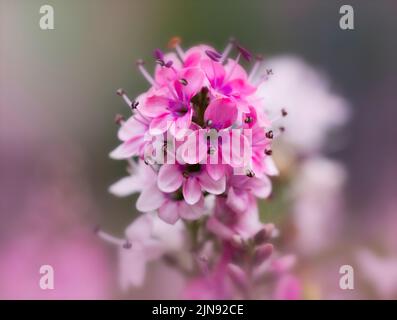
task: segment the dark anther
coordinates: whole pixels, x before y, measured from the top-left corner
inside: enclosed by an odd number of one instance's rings
[[[168,61],[164,66],[167,68],[169,68],[173,65],[173,61],[172,60]]]
[[[273,139],[274,135],[272,130],[271,130],[267,132],[266,132],[265,136],[267,137],[265,138],[272,139]]]
[[[285,132],[285,127],[279,127],[280,132]]]
[[[139,58],[136,62],[136,65],[141,66],[139,65],[144,65],[144,60],[140,59]]]
[[[163,52],[159,49],[155,49],[153,53],[155,59],[158,60],[164,60],[164,56]]]
[[[284,117],[288,115],[288,112],[283,108],[281,111],[282,116]]]
[[[116,92],[117,95],[121,96],[126,93],[125,92],[124,90],[120,88],[120,90],[119,88]]]
[[[255,173],[251,170],[247,170],[246,175],[246,176],[251,178],[255,176]]]
[[[249,116],[247,116],[244,121],[246,123],[251,123],[253,120],[253,118]]]
[[[246,49],[238,44],[236,44],[236,47],[237,49],[245,60],[250,61],[252,57],[252,54]]]
[[[125,120],[124,116],[120,115],[121,114],[116,114],[115,118],[114,119],[114,120],[117,125],[121,125],[124,120],[125,122]]]
[[[264,151],[266,155],[271,156],[272,154],[272,150],[270,149],[265,149],[265,151]]]
[[[206,55],[212,60],[216,62],[217,62],[221,59],[222,55],[215,51],[209,50],[205,50]]]
[[[267,76],[268,75],[273,75],[273,70],[271,69],[266,69]]]
[[[134,99],[131,103],[131,109],[136,109],[139,104],[139,102],[135,100]]]
[[[185,79],[183,78],[179,80],[180,83],[185,86],[188,85],[188,81]]]
[[[166,66],[165,65],[165,64],[164,60],[160,59],[157,59],[156,62],[158,64],[162,67]]]
[[[168,146],[168,142],[166,141],[165,140],[162,147],[163,151],[167,151]]]

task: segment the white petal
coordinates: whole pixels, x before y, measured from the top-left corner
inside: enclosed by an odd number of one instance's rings
[[[178,203],[179,202],[170,200],[165,203],[161,207],[159,210],[159,217],[165,222],[170,224],[174,224],[178,221],[179,217],[178,208]]]
[[[169,165],[165,164],[160,168],[157,181],[159,189],[164,192],[173,192],[177,190],[182,184],[183,180],[183,176],[181,172],[179,170],[177,165]]]
[[[153,184],[143,190],[138,199],[136,205],[137,209],[142,212],[148,212],[156,210],[161,207],[165,200],[165,197],[163,193],[158,189],[156,184]]]
[[[129,176],[122,178],[118,181],[111,185],[108,190],[111,193],[117,196],[122,197],[130,195],[134,193],[139,192],[142,190],[142,186],[139,182],[139,177],[134,175],[133,176]]]

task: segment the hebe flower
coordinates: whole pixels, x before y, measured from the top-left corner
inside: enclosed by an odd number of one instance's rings
[[[171,225],[185,223],[185,232],[192,234],[189,251],[193,253],[193,261],[199,259],[205,283],[210,278],[226,277],[239,287],[244,277],[249,282],[254,269],[268,259],[273,247],[267,243],[274,234],[272,226],[260,223],[256,198],[267,198],[271,192],[270,176],[278,173],[272,159],[271,143],[279,133],[265,111],[264,102],[257,94],[258,83],[254,85],[251,80],[258,69],[261,59],[257,59],[249,75],[241,64],[249,64],[253,57],[249,52],[234,41],[230,42],[222,53],[207,45],[195,46],[184,52],[177,37],[169,43],[177,52],[165,53],[158,48],[154,52],[156,67],[153,77],[146,69],[142,60],[137,63],[138,68],[150,85],[147,91],[139,95],[135,100],[131,100],[122,88],[117,91],[131,109],[132,114],[126,121],[122,116],[116,119],[120,127],[118,135],[122,143],[109,155],[115,159],[124,159],[128,161],[129,176],[123,178],[110,187],[110,192],[119,196],[125,196],[136,192],[140,193],[136,205],[138,211],[149,213],[155,212],[161,220]],[[211,233],[222,247],[221,252],[212,251],[204,253],[204,248],[212,240]],[[152,259],[152,253],[144,254],[145,243],[140,240],[138,245],[143,262]],[[230,297],[226,282],[218,291],[223,294],[207,294],[212,297]],[[131,226],[126,234],[126,242],[135,247],[131,230],[139,231]],[[251,261],[245,266],[239,266],[240,260]],[[143,237],[152,241],[149,230]],[[156,249],[160,256],[166,251]],[[234,48],[235,58],[229,58]],[[280,109],[281,118],[287,113]],[[122,246],[123,240],[115,241]],[[140,283],[140,277],[133,282]],[[201,283],[197,277],[194,283]],[[141,269],[146,264],[139,263]]]
[[[143,196],[138,200],[137,208],[141,211],[158,210],[161,219],[169,223],[174,223],[181,217],[194,219],[201,218],[199,214],[190,214],[192,207],[203,202],[203,198],[208,195],[227,196],[227,190],[236,191],[228,186],[233,182],[233,174],[243,174],[255,181],[261,178],[264,184],[271,185],[267,177],[277,173],[271,158],[271,146],[273,135],[272,123],[264,112],[263,102],[256,94],[256,87],[250,83],[249,76],[240,63],[241,59],[251,60],[251,53],[234,42],[230,43],[222,54],[207,45],[200,45],[183,52],[175,38],[173,44],[177,53],[164,53],[159,49],[154,50],[154,56],[157,63],[154,78],[146,71],[143,61],[138,61],[138,67],[150,84],[150,88],[135,100],[130,100],[123,89],[118,91],[134,113],[129,119],[120,121],[119,138],[124,142],[110,154],[112,158],[134,161],[143,161],[153,168],[154,175],[148,176],[143,194],[148,194],[149,208],[142,208]],[[233,47],[237,48],[236,59],[226,57]],[[126,191],[114,188],[110,188],[116,195],[125,195]],[[245,201],[255,201],[254,192],[252,198],[247,194]],[[125,189],[134,187],[125,183]]]

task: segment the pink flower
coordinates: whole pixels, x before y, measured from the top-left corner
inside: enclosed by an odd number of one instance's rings
[[[135,208],[144,213],[126,231],[126,240],[107,238],[120,246],[123,283],[142,284],[147,263],[160,258],[167,252],[167,258],[176,258],[168,255],[169,251],[151,229],[153,219],[167,226],[167,234],[185,220],[192,239],[190,255],[180,260],[191,262],[177,265],[189,274],[201,270],[202,274],[194,276],[186,291],[186,297],[227,298],[238,296],[249,297],[249,285],[253,282],[254,270],[266,263],[269,268],[268,260],[273,251],[273,246],[266,242],[274,236],[274,227],[270,224],[263,224],[259,218],[257,199],[269,197],[272,188],[269,176],[279,173],[272,160],[273,123],[264,110],[264,101],[257,93],[257,87],[252,81],[252,73],[248,74],[240,64],[240,59],[251,60],[252,55],[234,41],[228,44],[223,53],[218,53],[214,48],[204,45],[196,46],[184,52],[177,37],[170,42],[177,53],[163,53],[159,48],[153,52],[157,65],[153,76],[148,73],[141,60],[137,66],[151,87],[133,102],[125,94],[121,94],[134,115],[120,126],[119,137],[123,142],[112,154],[113,158],[129,160],[129,174],[111,186],[109,191],[116,195],[122,196],[139,193]],[[213,246],[207,260],[201,257],[207,242]],[[227,58],[233,47],[237,51],[235,59]],[[251,69],[255,71],[258,67],[258,60]],[[189,220],[199,220],[193,224]]]
[[[291,189],[292,209],[292,219],[296,229],[296,237],[294,242],[297,248],[302,254],[311,255],[318,253],[325,249],[334,243],[335,239],[341,237],[339,231],[343,221],[342,211],[342,191],[344,183],[346,179],[346,173],[343,166],[334,160],[327,159],[319,156],[315,156],[307,159],[300,165],[299,169],[292,182]]]
[[[177,190],[167,193],[160,190],[157,184],[157,175],[150,167],[143,164],[134,165],[134,169],[131,175],[123,178],[114,184],[109,188],[110,192],[118,196],[126,196],[138,192],[140,192],[136,205],[137,209],[142,212],[149,212],[158,210],[159,217],[168,223],[175,224],[181,217],[188,220],[197,219],[206,213],[204,198],[200,195],[197,201],[192,204],[187,203],[184,199],[182,192]],[[185,182],[185,194],[198,196],[191,189],[190,184],[193,184],[195,189],[197,183],[201,183],[209,190],[221,192],[222,185],[222,181],[213,183],[210,178],[206,176],[205,172],[199,177],[193,177],[189,183]],[[172,176],[170,181],[168,187],[173,186],[175,176]],[[165,176],[164,181],[164,188],[167,181]],[[183,179],[182,173],[180,173]]]
[[[193,165],[169,165],[165,164],[160,168],[158,178],[158,186],[161,191],[166,192],[176,192],[181,186],[183,196],[186,202],[191,205],[194,205],[202,199],[202,192],[205,191],[217,195],[221,194],[225,191],[226,183],[225,177],[223,177],[218,180],[214,180],[210,177],[204,167],[199,164]]]
[[[160,53],[157,48],[157,55],[156,57],[158,64],[155,69],[155,82],[159,84],[160,87],[166,86],[171,83],[177,79],[178,71],[181,70],[182,66],[181,62],[176,54],[172,52],[166,54]]]
[[[252,237],[265,226],[260,222],[257,205],[253,197],[250,197],[246,204],[247,206],[245,210],[238,213],[228,206],[226,198],[218,197],[216,200],[214,215],[210,216],[207,222],[207,229],[214,233],[220,238],[231,242],[236,236],[240,239],[247,239]]]
[[[189,49],[186,53],[185,62],[185,66],[191,66],[200,67],[204,72],[210,84],[211,94],[214,96],[230,97],[234,99],[240,99],[250,95],[256,91],[256,87],[249,84],[247,74],[243,68],[239,65],[239,57],[235,60],[229,59],[225,66],[218,62],[223,58],[216,50],[208,46],[202,45]],[[239,104],[244,111],[247,107],[245,103]]]
[[[182,137],[185,132],[190,126],[193,113],[193,109],[191,101],[192,97],[197,94],[202,87],[204,80],[204,74],[199,68],[187,68],[182,70],[178,74],[178,80],[174,80],[174,82],[166,87],[163,87],[147,97],[143,104],[138,105],[138,110],[145,116],[152,118],[149,129],[149,134],[156,135],[166,132],[169,128],[172,134],[178,137]]]
[[[119,120],[120,128],[118,132],[118,138],[124,142],[110,153],[110,157],[117,160],[130,158],[134,156],[138,156],[143,157],[145,148],[151,140],[147,135],[149,128],[151,119],[142,115],[141,113],[134,113],[127,121]],[[146,94],[142,94],[135,101],[131,101],[123,89],[118,89],[117,94],[121,96],[129,107],[130,108],[134,109],[146,99]]]
[[[126,229],[125,234],[126,239],[119,239],[109,235],[100,230],[97,234],[105,240],[119,247],[119,251],[120,261],[119,265],[120,271],[120,284],[123,289],[127,289],[130,286],[140,286],[143,284],[146,272],[146,267],[149,262],[157,260],[167,253],[181,250],[185,241],[184,229],[182,224],[176,224],[172,226],[164,222],[155,215],[147,213],[138,218]]]
[[[272,187],[270,179],[266,176],[259,178],[254,177],[250,178],[246,176],[242,176],[230,175],[228,181],[228,186],[229,186],[226,199],[226,205],[232,210],[239,213],[243,213],[250,208],[252,202],[256,202],[255,198],[266,198],[270,195]]]
[[[145,146],[150,142],[145,139],[150,123],[149,119],[139,114],[135,114],[137,115],[132,116],[126,121],[122,123],[118,133],[119,138],[123,143],[110,153],[110,157],[117,160],[130,158],[134,156],[143,156],[144,154]]]
[[[320,150],[327,142],[327,136],[330,130],[337,128],[346,123],[350,115],[348,104],[344,98],[332,92],[330,84],[327,78],[305,62],[299,58],[292,56],[281,56],[270,59],[264,63],[267,70],[272,70],[274,73],[268,76],[266,72],[262,73],[259,71],[252,81],[258,85],[258,90],[257,95],[263,99],[264,107],[271,116],[278,116],[280,108],[287,108],[289,115],[283,122],[287,129],[281,140],[300,153],[307,153]]]
[[[205,123],[211,128],[218,130],[231,127],[235,123],[237,119],[238,114],[237,105],[232,99],[226,98],[217,98],[210,103],[206,109],[204,116]]]

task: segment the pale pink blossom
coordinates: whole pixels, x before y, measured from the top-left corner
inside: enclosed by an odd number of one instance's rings
[[[281,56],[272,58],[263,62],[263,71],[258,73],[255,82],[260,84],[258,90],[258,94],[262,99],[266,110],[272,115],[277,117],[281,108],[286,108],[288,111],[288,116],[283,121],[283,126],[287,129],[283,135],[282,140],[300,152],[306,153],[320,150],[327,142],[327,137],[330,130],[337,128],[346,123],[349,117],[349,112],[348,105],[345,99],[332,91],[330,84],[325,76],[303,61],[299,58],[292,56]],[[266,70],[272,70],[272,74],[267,75]]]
[[[166,192],[174,192],[182,187],[182,193],[185,200],[188,204],[193,205],[200,201],[202,198],[202,192],[205,191],[217,195],[221,194],[225,191],[226,185],[226,180],[225,176],[217,180],[214,180],[210,177],[204,167],[199,164],[193,165],[171,165],[165,164],[160,168],[158,176],[158,186],[161,191]]]
[[[142,286],[145,278],[147,264],[152,261],[159,260],[164,254],[178,251],[182,249],[185,243],[185,237],[183,224],[177,223],[173,225],[165,223],[154,214],[150,213],[146,213],[137,218],[125,231],[125,239],[119,239],[107,234],[102,231],[98,231],[99,236],[118,247],[120,260],[119,265],[119,279],[121,287],[125,290],[130,286]]]
[[[292,182],[291,190],[292,208],[292,220],[297,230],[295,241],[296,248],[302,253],[308,255],[317,253],[335,243],[335,239],[341,236],[338,232],[343,222],[343,217],[340,212],[343,206],[342,199],[342,192],[346,177],[346,172],[343,166],[339,162],[319,156],[308,159],[302,163],[297,173]]]

